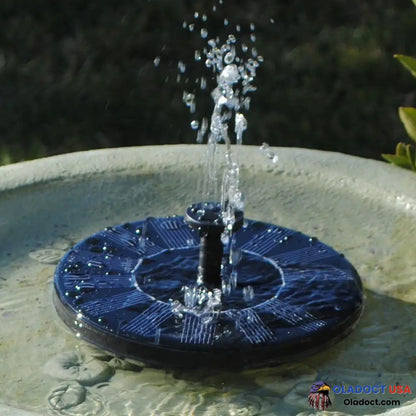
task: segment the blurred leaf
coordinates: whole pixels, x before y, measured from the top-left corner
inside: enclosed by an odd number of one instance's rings
[[[409,144],[406,147],[406,152],[408,160],[412,168],[412,170],[416,170],[416,148],[413,146]]]
[[[415,78],[416,76],[416,58],[415,58],[408,56],[399,54],[395,54],[394,57],[400,61],[404,67],[410,71]]]
[[[397,144],[396,149],[396,154],[392,155],[393,154],[382,154],[382,157],[389,162],[398,166],[404,168],[416,171],[416,147],[412,145],[403,143],[402,142]]]
[[[0,165],[4,165],[9,164],[13,162],[13,159],[8,151],[3,149],[0,149]]]
[[[387,161],[399,167],[408,169],[413,170],[411,163],[409,161],[406,156],[400,156],[389,154],[382,154],[382,157]]]
[[[410,107],[400,107],[399,110],[399,115],[401,120],[405,127],[406,131],[411,138],[415,141],[416,141],[416,108]]]
[[[407,155],[406,151],[406,147],[405,143],[401,142],[399,142],[396,147],[396,154],[397,156],[401,156],[406,157]]]

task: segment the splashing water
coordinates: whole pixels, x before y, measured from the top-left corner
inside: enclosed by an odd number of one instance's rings
[[[244,212],[244,197],[240,187],[240,173],[238,151],[243,142],[243,135],[248,126],[245,114],[250,108],[250,95],[257,90],[254,85],[257,69],[264,60],[255,47],[255,26],[252,22],[246,27],[240,24],[235,24],[227,17],[221,17],[225,33],[214,37],[206,14],[195,11],[192,20],[183,22],[182,28],[195,36],[199,36],[202,43],[192,54],[196,65],[201,65],[202,72],[192,79],[193,66],[190,61],[178,60],[176,82],[183,82],[186,86],[183,91],[182,100],[192,116],[189,124],[191,129],[196,132],[196,142],[200,144],[207,140],[206,152],[203,162],[204,167],[199,185],[203,202],[220,201],[221,211],[220,218],[225,226],[221,238],[225,250],[221,270],[222,287],[211,291],[204,287],[201,276],[196,272],[195,280],[182,285],[180,295],[175,298],[180,300],[178,310],[191,310],[195,313],[210,313],[229,303],[229,296],[235,297],[237,291],[243,303],[251,302],[255,296],[253,287],[241,288],[237,290],[239,273],[242,273],[240,264],[243,254],[240,249],[236,249],[233,232],[237,211]],[[197,87],[205,94],[209,91],[213,105],[210,117],[206,116],[199,118],[197,114]],[[141,247],[145,251],[146,231],[144,228],[140,237]],[[155,68],[159,66],[162,57],[156,56],[153,62]],[[212,8],[214,15],[217,11],[216,6]],[[222,3],[218,2],[218,11]],[[209,89],[208,85],[213,83]]]
[[[256,76],[256,71],[263,59],[253,44],[256,40],[254,23],[250,23],[244,44],[241,24],[232,25],[228,18],[223,19],[224,28],[229,32],[223,37],[209,37],[210,32],[206,23],[208,19],[206,15],[195,11],[193,22],[183,22],[183,29],[199,35],[204,45],[194,51],[195,63],[201,63],[208,74],[195,79],[195,84],[199,84],[201,91],[207,89],[207,80],[213,80],[216,84],[210,93],[214,106],[209,120],[206,116],[199,120],[195,116],[197,101],[196,92],[187,88],[183,93],[183,101],[193,116],[190,126],[197,134],[196,140],[200,145],[207,136],[207,148],[204,160],[205,167],[202,180],[202,201],[221,201],[221,216],[224,226],[222,240],[226,257],[223,262],[222,277],[223,281],[222,294],[228,294],[237,286],[237,266],[242,254],[236,252],[232,233],[237,211],[244,211],[244,198],[240,188],[240,172],[238,160],[238,148],[243,142],[243,135],[249,125],[244,114],[250,107],[250,94],[257,90],[253,83]],[[217,303],[221,304],[221,291],[215,294],[204,291],[201,282],[195,286],[184,286],[184,307],[193,309],[197,308],[206,311],[207,305],[215,309]],[[189,69],[183,61],[178,61],[178,79]],[[243,296],[247,302],[253,298],[253,288],[247,288]],[[223,151],[218,147],[222,142],[225,146]],[[247,46],[250,41],[252,46]]]
[[[247,121],[243,112],[250,108],[250,99],[249,94],[256,90],[253,84],[257,69],[263,60],[258,54],[257,49],[253,47],[251,51],[251,57],[245,56],[250,52],[248,47],[242,42],[240,42],[234,33],[229,33],[226,37],[225,41],[221,43],[219,37],[208,39],[202,53],[205,55],[205,68],[209,70],[216,79],[217,84],[210,94],[213,100],[213,108],[208,130],[205,116],[197,133],[197,143],[202,143],[208,131],[207,150],[203,186],[203,199],[207,201],[218,199],[219,177],[218,144],[224,142],[226,146],[221,193],[224,217],[227,218],[226,226],[230,225],[231,210],[236,209],[242,209],[242,196],[239,186],[239,178],[238,159],[233,153],[231,145],[233,141],[238,145],[242,145],[244,132],[247,128]],[[201,76],[201,89],[206,88],[206,78]],[[204,40],[208,32],[204,27],[201,31],[201,36]],[[251,36],[254,32],[255,25],[251,22],[250,26]],[[229,20],[225,18],[223,26],[230,27]],[[234,139],[231,135],[230,127],[234,123]],[[237,35],[241,30],[241,25],[235,25]],[[243,56],[238,56],[238,50],[242,50]]]
[[[205,90],[207,78],[216,80],[216,84],[211,93],[213,107],[210,120],[204,116],[200,122],[194,118],[190,124],[191,128],[197,131],[196,143],[202,143],[207,134],[207,148],[204,162],[205,166],[202,183],[203,201],[210,201],[221,200],[221,216],[225,227],[222,239],[228,258],[223,265],[223,293],[229,293],[237,285],[237,264],[241,253],[235,253],[232,232],[237,211],[244,211],[244,199],[240,187],[240,171],[238,161],[238,148],[243,142],[243,135],[248,125],[244,112],[250,108],[250,95],[257,89],[253,84],[256,75],[256,71],[263,59],[254,46],[250,48],[236,36],[241,36],[242,24],[231,25],[228,17],[223,20],[224,26],[229,32],[222,41],[217,37],[208,37],[209,32],[205,24],[207,16],[195,11],[194,16],[195,21],[189,24],[184,22],[184,27],[192,33],[199,19],[204,22],[199,33],[206,46],[195,50],[195,62],[202,62],[211,75],[199,77],[200,90]],[[193,115],[196,109],[196,95],[184,90],[183,101]],[[186,287],[185,291],[186,305],[190,307],[189,299],[203,297],[197,289]],[[256,40],[254,23],[250,23],[248,28],[251,44]],[[219,143],[225,143],[224,159],[220,159]],[[245,300],[253,299],[252,287],[244,295]],[[178,67],[180,74],[184,73],[184,64],[179,60]],[[234,151],[232,144],[238,145]],[[231,33],[234,27],[236,33]]]
[[[260,148],[260,151],[274,164],[276,164],[278,161],[278,156],[275,152],[270,149],[269,144],[264,142]]]

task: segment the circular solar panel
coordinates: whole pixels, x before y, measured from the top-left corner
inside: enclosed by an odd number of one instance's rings
[[[175,216],[164,218],[152,218],[105,229],[77,244],[65,255],[56,269],[54,301],[58,313],[65,323],[82,338],[114,354],[137,359],[155,366],[187,368],[201,367],[238,368],[255,367],[278,364],[321,349],[344,337],[353,329],[363,309],[363,298],[361,281],[354,267],[338,252],[314,238],[280,226],[249,220],[234,235],[232,266],[227,263],[223,267],[222,292],[218,289],[209,291],[197,282],[200,237],[197,230],[190,228],[183,217]]]

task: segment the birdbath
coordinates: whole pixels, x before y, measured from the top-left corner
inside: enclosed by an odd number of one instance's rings
[[[114,358],[101,350],[89,347],[82,339],[83,317],[78,321],[76,335],[65,326],[52,306],[54,287],[53,279],[58,262],[79,242],[86,241],[102,230],[152,218],[183,218],[186,211],[185,201],[199,201],[193,185],[203,148],[198,146],[165,146],[122,149],[110,149],[65,155],[1,167],[0,226],[3,241],[0,256],[1,353],[0,410],[7,415],[45,414],[53,403],[63,405],[60,394],[67,398],[68,410],[82,414],[106,411],[112,415],[134,412],[187,414],[191,408],[202,414],[243,411],[248,415],[285,413],[296,414],[307,411],[307,399],[312,383],[321,379],[329,385],[412,385],[415,376],[413,337],[416,292],[412,281],[415,267],[413,249],[416,245],[416,198],[413,174],[383,163],[339,154],[301,149],[279,149],[280,165],[271,165],[255,147],[242,147],[240,156],[242,177],[248,200],[244,217],[254,222],[292,230],[300,230],[311,238],[315,236],[350,260],[362,278],[366,297],[366,308],[354,331],[342,341],[327,348],[317,344],[309,357],[296,356],[293,362],[270,368],[243,370],[237,376],[231,372],[205,373],[200,369],[168,371]],[[400,408],[367,406],[367,413],[411,414],[415,400],[414,393],[401,397]],[[71,366],[86,368],[91,376],[88,380],[65,370],[66,360],[77,358],[82,363]],[[362,414],[362,409],[343,405],[344,395],[335,396],[333,409],[343,414]],[[189,244],[185,250],[192,250],[192,264],[199,263],[198,244]],[[189,232],[199,238],[198,233],[187,225]],[[388,398],[369,394],[366,398]]]

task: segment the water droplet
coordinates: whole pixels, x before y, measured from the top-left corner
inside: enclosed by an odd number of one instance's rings
[[[211,48],[215,48],[216,46],[216,40],[214,39],[210,39],[209,41],[208,39],[208,44]]]
[[[235,269],[231,272],[229,280],[229,284],[230,284],[232,289],[236,288],[238,279],[238,274],[236,270]]]
[[[188,28],[191,33],[194,29],[195,25],[192,23],[190,24],[189,24]]]
[[[269,20],[271,24],[274,24],[275,22],[274,18],[270,18]]]
[[[195,111],[195,95],[186,91],[184,91],[183,94],[183,101],[187,107],[189,107],[191,113],[194,113]]]
[[[192,120],[190,124],[191,128],[194,130],[198,129],[199,126],[199,122],[196,120]]]
[[[231,292],[231,285],[227,283],[226,284],[223,280],[222,285],[222,293],[225,295],[229,295]]]
[[[235,116],[235,130],[234,130],[236,134],[236,143],[238,144],[242,144],[242,137],[243,133],[247,128],[247,121],[243,114],[241,113],[236,113]]]
[[[242,258],[242,250],[239,248],[232,248],[231,252],[230,253],[230,264],[235,266],[239,263]]]
[[[187,27],[187,23],[185,20],[182,24],[182,26],[185,30]]]
[[[194,18],[197,19],[198,19],[199,15],[199,13],[200,12],[196,11],[194,13]]]
[[[226,18],[224,18],[224,26],[228,26],[229,22],[230,21]]]
[[[254,46],[251,50],[252,57],[255,58],[258,56],[258,53],[256,48]]]
[[[219,78],[221,83],[224,83],[228,85],[232,85],[238,81],[240,77],[237,66],[234,64],[230,64],[232,65],[227,65],[222,71]]]
[[[251,301],[254,297],[254,291],[252,286],[250,285],[249,285],[243,288],[243,297],[246,302],[247,302]]]
[[[196,61],[200,61],[202,57],[201,54],[202,53],[198,50],[195,50],[194,56],[195,60]]]
[[[239,32],[241,31],[241,27],[238,23],[236,26],[236,31]]]
[[[207,20],[207,16],[208,15],[204,14],[202,16],[202,21],[206,22]]]
[[[196,213],[196,215],[198,219],[202,219],[202,218],[205,214],[205,210],[201,209],[198,209]]]
[[[248,48],[248,46],[246,44],[242,43],[241,46],[241,48],[243,52],[247,52]]]
[[[230,51],[230,52],[227,53],[224,58],[224,63],[228,65],[232,63],[234,60],[235,56],[235,52]]]
[[[186,65],[181,61],[179,61],[178,64],[178,68],[181,73],[184,73],[186,69]]]
[[[222,45],[220,50],[221,52],[221,54],[225,54],[231,50],[231,48],[229,44],[225,44],[223,45]]]
[[[260,151],[274,164],[276,164],[278,161],[278,154],[271,150],[268,144],[269,143],[264,142],[260,148]]]
[[[250,30],[253,31],[255,30],[255,24],[254,23],[250,23]]]
[[[153,63],[155,67],[159,67],[158,66],[160,63],[160,56],[158,56],[154,58]]]
[[[208,128],[208,120],[205,116],[202,121],[202,123],[201,127],[198,131],[197,136],[197,143],[202,143],[203,141],[204,136]]]
[[[228,36],[227,43],[230,44],[236,43],[236,38],[233,34],[229,34]]]
[[[208,30],[205,28],[201,28],[200,35],[201,33],[201,38],[205,39],[206,37],[207,39],[208,34]]]
[[[250,36],[250,40],[253,42],[257,41],[256,40],[256,36],[253,32]]]

